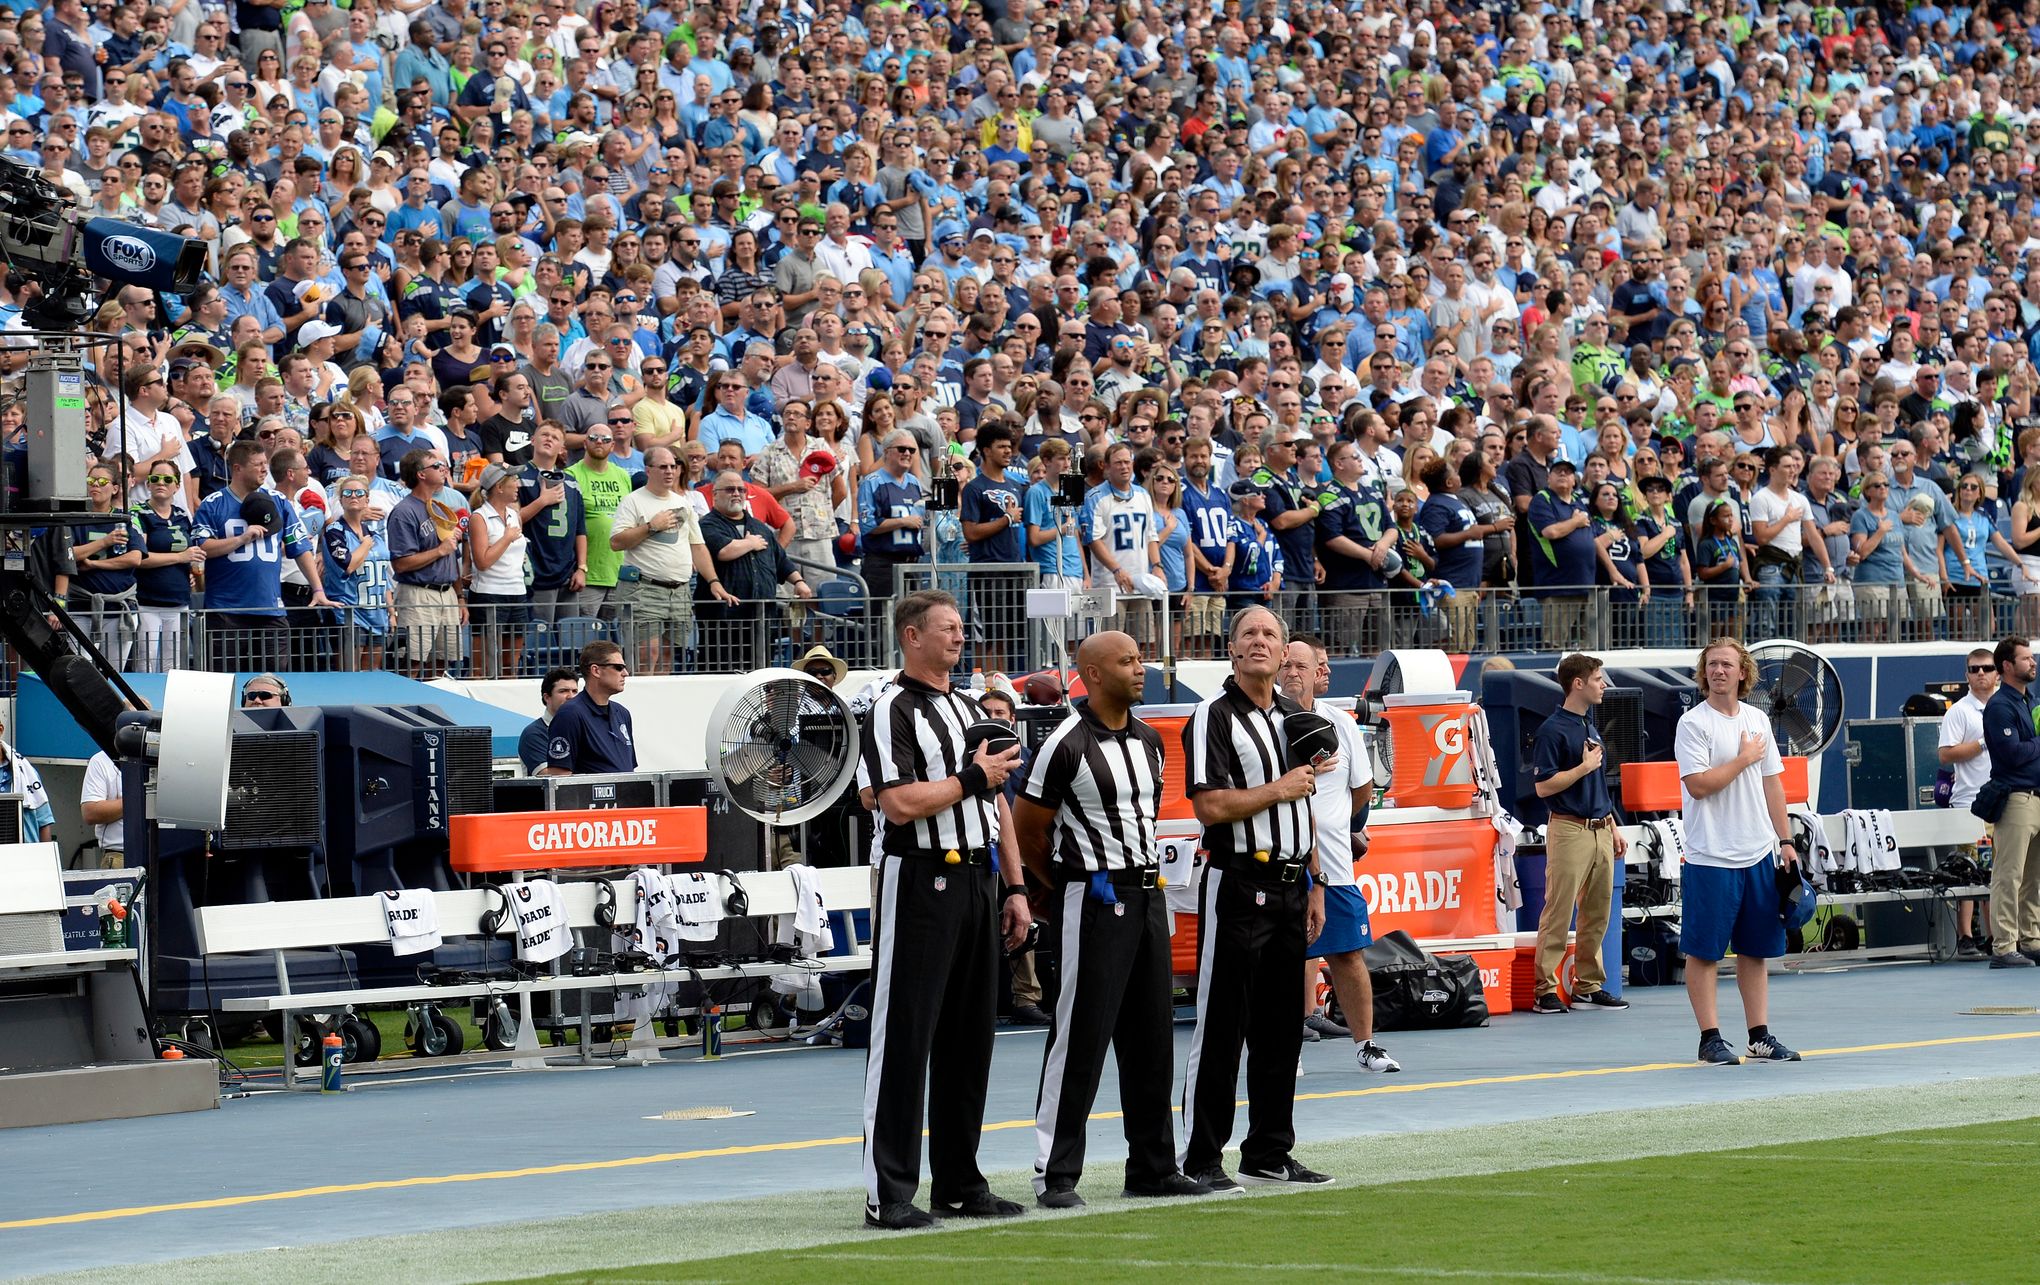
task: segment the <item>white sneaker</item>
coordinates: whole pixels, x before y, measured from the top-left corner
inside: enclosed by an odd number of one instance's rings
[[[1399,1063],[1395,1060],[1380,1046],[1371,1039],[1356,1046],[1356,1060],[1361,1070],[1385,1074],[1398,1073],[1402,1070]]]

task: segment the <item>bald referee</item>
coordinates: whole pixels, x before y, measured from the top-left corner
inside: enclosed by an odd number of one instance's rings
[[[1341,760],[1333,754],[1317,766],[1285,770],[1285,717],[1304,708],[1276,690],[1276,679],[1285,655],[1286,631],[1282,620],[1266,608],[1250,607],[1234,615],[1229,646],[1234,671],[1219,694],[1201,703],[1183,730],[1187,788],[1209,855],[1199,893],[1197,1015],[1183,1096],[1188,1137],[1182,1169],[1217,1192],[1237,1192],[1241,1184],[1315,1186],[1333,1181],[1294,1160],[1293,1100],[1302,1029],[1296,1018],[1296,979],[1303,969],[1306,942],[1318,938],[1324,919],[1323,888],[1313,880],[1316,860],[1311,803],[1317,772],[1337,771]],[[1233,1130],[1241,1044],[1247,1051],[1248,1132],[1241,1145],[1238,1183],[1223,1171],[1222,1156]]]
[[[1012,1217],[1025,1212],[1021,1205],[992,1194],[977,1162],[993,1043],[1001,937],[1009,948],[1024,940],[1031,918],[1002,786],[1020,760],[1018,745],[993,755],[986,744],[966,753],[965,730],[983,717],[974,699],[949,683],[966,639],[958,605],[948,593],[922,590],[897,601],[895,633],[904,664],[896,682],[873,701],[864,748],[865,763],[885,825],[873,922],[873,993],[865,1102],[866,1227],[900,1230],[931,1226],[935,1218],[913,1203],[919,1186],[924,1097],[934,1217]]]
[[[1097,1094],[1108,1045],[1116,1055],[1128,1156],[1123,1194],[1134,1197],[1207,1196],[1212,1189],[1183,1175],[1176,1164],[1170,1094],[1173,1081],[1170,929],[1155,834],[1163,771],[1162,737],[1131,713],[1145,686],[1145,669],[1137,641],[1124,632],[1104,632],[1084,641],[1075,662],[1088,694],[1039,748],[1013,813],[1022,861],[1055,892],[1061,986],[1053,1014],[1038,1100],[1034,1187],[1044,1208],[1081,1208],[1085,1203],[1075,1190],[1083,1166],[1088,1118]]]

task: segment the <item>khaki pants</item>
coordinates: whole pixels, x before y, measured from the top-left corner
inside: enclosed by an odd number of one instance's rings
[[[1578,907],[1575,959],[1575,996],[1600,990],[1606,979],[1601,947],[1610,922],[1614,860],[1614,831],[1611,825],[1593,829],[1574,821],[1552,817],[1547,832],[1546,896],[1539,924],[1535,984],[1537,996],[1557,993],[1556,971],[1562,959],[1576,903]]]
[[[2019,791],[2010,795],[1994,832],[1990,914],[1993,950],[2001,953],[2024,949],[2040,949],[2040,849],[2040,795]]]

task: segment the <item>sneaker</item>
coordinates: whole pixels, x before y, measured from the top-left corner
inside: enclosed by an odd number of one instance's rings
[[[1256,1186],[1319,1186],[1331,1184],[1336,1180],[1330,1176],[1309,1169],[1292,1158],[1263,1169],[1250,1169],[1244,1166],[1239,1171],[1239,1183]]]
[[[1333,1039],[1350,1039],[1350,1031],[1323,1014],[1314,1013],[1305,1019],[1306,1039],[1328,1038]]]
[[[1128,1184],[1123,1190],[1122,1195],[1127,1198],[1162,1198],[1207,1196],[1213,1194],[1214,1189],[1206,1183],[1179,1172],[1164,1177],[1155,1183],[1138,1186]]]
[[[1627,1009],[1631,1006],[1627,1002],[1605,990],[1598,990],[1584,995],[1575,994],[1571,1005],[1576,1008],[1595,1009],[1614,1011]]]
[[[2037,964],[2040,964],[2040,948],[2021,948],[2019,953]]]
[[[1698,1060],[1703,1063],[1721,1065],[1740,1065],[1741,1059],[1735,1054],[1727,1041],[1717,1036],[1702,1043],[1699,1048]]]
[[[1207,1169],[1188,1173],[1189,1178],[1201,1184],[1214,1194],[1240,1194],[1244,1189],[1218,1165]]]
[[[908,1202],[892,1202],[881,1205],[867,1204],[864,1220],[865,1227],[871,1229],[894,1230],[913,1230],[935,1226],[935,1219],[927,1212]]]
[[[1990,967],[1994,969],[2034,967],[2035,961],[2016,951],[2009,951],[1995,954],[1991,958]]]
[[[1086,1201],[1072,1188],[1052,1188],[1037,1195],[1037,1202],[1041,1207],[1049,1209],[1078,1209],[1086,1207]]]
[[[1356,1046],[1356,1060],[1361,1070],[1385,1074],[1399,1073],[1402,1069],[1397,1061],[1387,1054],[1383,1048],[1371,1039]]]
[[[1051,1024],[1051,1017],[1036,1004],[1016,1004],[1010,1014],[1011,1024],[1025,1026],[1047,1026]]]
[[[1310,1024],[1307,1018],[1302,1028],[1301,1038],[1304,1043],[1318,1042],[1322,1037]]]
[[[1766,1035],[1750,1043],[1747,1052],[1748,1058],[1753,1061],[1788,1062],[1802,1061],[1799,1053],[1782,1044],[1775,1035]]]
[[[1988,957],[1986,953],[1974,938],[1964,937],[1958,940],[1955,956],[1956,960],[1967,961],[1979,961]]]
[[[1549,1015],[1566,1013],[1568,1009],[1555,993],[1538,996],[1530,1007],[1528,1011],[1534,1014]]]
[[[985,1191],[960,1201],[948,1202],[932,1201],[932,1210],[935,1218],[1009,1218],[1022,1215],[1025,1208],[1016,1202],[1000,1198],[990,1191]]]

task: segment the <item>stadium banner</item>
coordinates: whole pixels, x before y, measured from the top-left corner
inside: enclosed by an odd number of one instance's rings
[[[631,865],[695,864],[704,861],[708,849],[706,808],[696,806],[647,809],[615,809],[458,815],[450,819],[450,859],[454,869],[469,873]]]
[[[1392,810],[1375,813],[1368,826],[1369,851],[1356,865],[1355,880],[1367,900],[1371,928],[1376,937],[1400,929],[1417,940],[1491,936],[1498,930],[1494,854],[1496,831],[1487,819],[1427,819],[1411,824],[1384,824]]]

